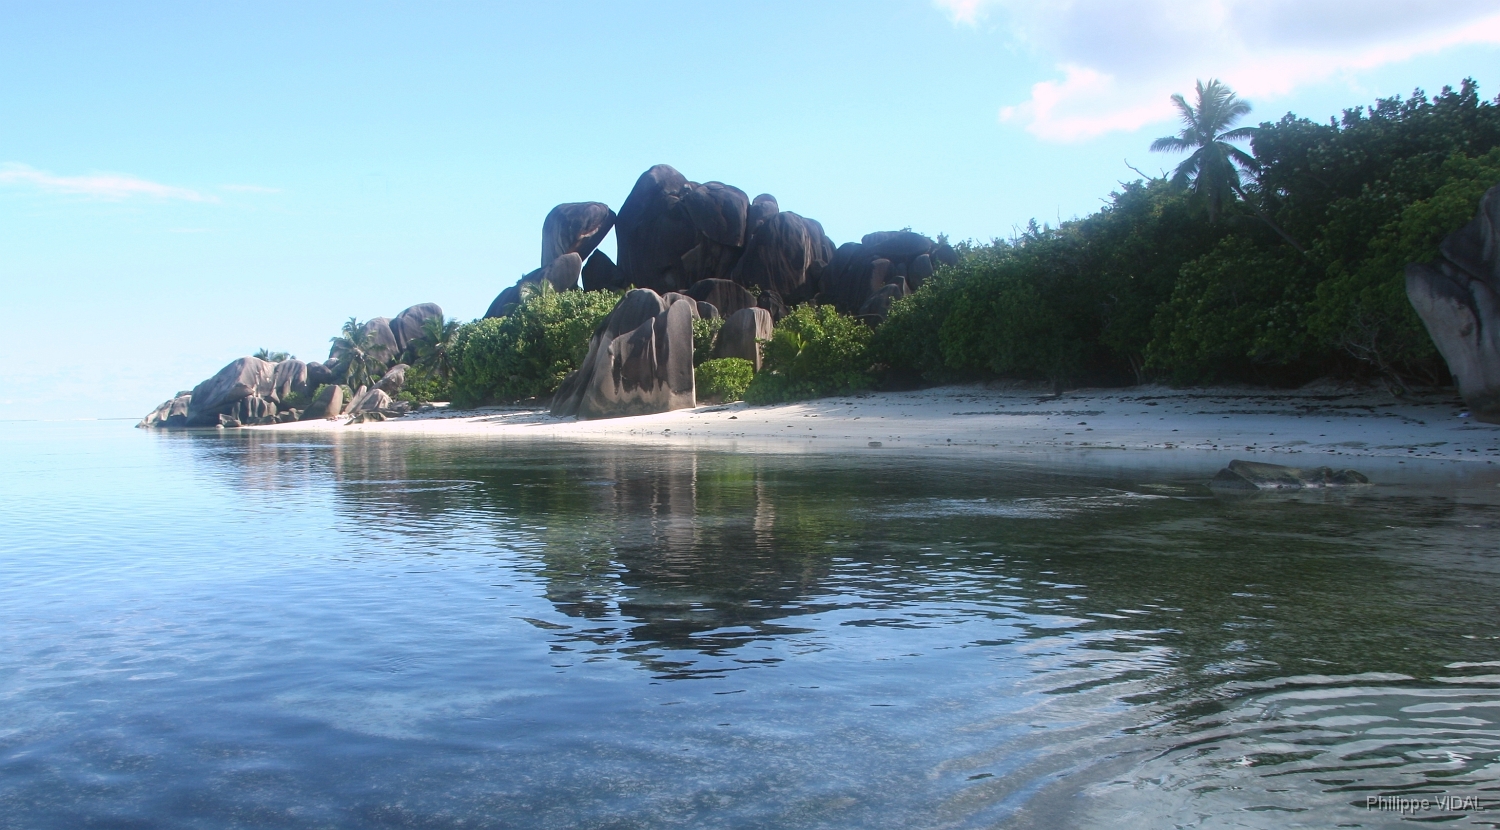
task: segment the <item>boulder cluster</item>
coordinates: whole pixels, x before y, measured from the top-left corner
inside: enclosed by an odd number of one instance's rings
[[[951,246],[910,231],[872,232],[859,241],[835,246],[818,221],[782,209],[770,193],[750,198],[744,190],[721,182],[693,183],[670,165],[654,166],[641,175],[617,213],[601,202],[566,203],[552,209],[543,224],[540,266],[495,298],[486,317],[504,316],[521,299],[521,285],[547,282],[557,291],[644,288],[661,295],[678,292],[714,306],[724,318],[745,307],[757,306],[768,311],[776,322],[797,304],[810,301],[833,305],[844,313],[865,317],[875,324],[882,320],[891,302],[918,288],[938,264],[957,264],[957,254]],[[611,229],[616,233],[618,264],[597,248]]]
[[[1490,423],[1500,423],[1500,184],[1485,193],[1478,214],[1468,225],[1444,239],[1436,262],[1407,265],[1405,273],[1406,292],[1453,376],[1464,399],[1476,419]]]
[[[363,332],[385,370],[380,380],[370,387],[362,386],[346,394],[344,386],[349,362],[336,343],[327,362],[305,362],[291,357],[277,362],[251,356],[236,359],[191,390],[179,392],[147,415],[138,425],[143,428],[235,427],[348,416],[363,420],[380,419],[405,412],[407,404],[393,401],[404,385],[407,365],[425,320],[444,316],[437,304],[427,303],[410,307],[393,318],[377,317],[365,323]]]
[[[670,165],[656,165],[641,175],[617,213],[600,201],[556,205],[543,222],[540,266],[494,298],[485,317],[506,317],[522,300],[524,286],[546,283],[556,290],[630,290],[593,337],[583,368],[567,379],[554,398],[553,414],[583,418],[617,417],[693,406],[692,318],[724,318],[712,352],[714,357],[742,357],[761,367],[760,344],[771,337],[774,325],[796,305],[810,301],[831,306],[878,326],[894,301],[919,288],[939,264],[957,264],[957,253],[950,245],[907,230],[867,234],[859,241],[836,246],[818,221],[784,210],[770,193],[750,198],[744,190],[719,182],[693,183]],[[618,264],[597,248],[612,228],[616,233]]]

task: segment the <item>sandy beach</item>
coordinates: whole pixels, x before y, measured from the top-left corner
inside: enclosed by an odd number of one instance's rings
[[[1048,453],[1077,449],[1191,453],[1205,451],[1305,457],[1290,464],[1339,466],[1339,458],[1429,459],[1492,465],[1500,456],[1500,427],[1473,421],[1456,395],[1420,393],[1401,400],[1380,389],[1314,385],[1290,392],[1245,388],[1174,389],[1159,386],[1071,391],[1055,397],[1032,387],[962,385],[908,392],[881,392],[762,407],[738,403],[592,422],[552,418],[544,409],[492,408],[459,411],[442,407],[383,422],[346,425],[344,419],[253,427],[270,431],[344,431],[399,435],[542,437],[586,441],[654,441],[746,451],[921,450],[955,449],[975,452]]]

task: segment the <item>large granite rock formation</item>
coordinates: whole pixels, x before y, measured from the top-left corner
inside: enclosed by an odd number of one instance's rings
[[[776,307],[794,305],[804,294],[811,295],[804,289],[809,277],[816,279],[834,253],[821,225],[790,212],[780,212],[765,221],[754,233],[729,278],[741,286],[759,288],[761,305],[779,317]],[[765,295],[774,293],[774,299]]]
[[[559,257],[571,253],[578,254],[581,261],[588,258],[603,240],[615,223],[616,215],[607,205],[598,202],[561,203],[550,211],[543,223],[540,266],[545,268]]]
[[[939,243],[909,230],[869,233],[858,243],[846,243],[835,252],[821,275],[818,300],[847,314],[863,316],[873,323],[882,321],[891,301],[919,288],[932,275],[938,265],[957,265],[957,251],[945,242]]]
[[[344,401],[342,386],[331,384],[322,388],[302,413],[301,420],[308,420],[324,419],[337,417],[342,413]]]
[[[375,383],[374,388],[384,391],[387,395],[393,398],[401,392],[404,387],[406,373],[409,367],[407,364],[401,363],[391,368]]]
[[[291,394],[305,394],[308,390],[308,364],[291,357],[275,364],[272,374],[270,398],[278,403]]]
[[[613,260],[602,251],[595,250],[582,268],[581,276],[583,291],[604,290],[621,290],[629,285],[624,281],[623,274]]]
[[[238,401],[252,395],[267,397],[270,393],[275,364],[253,357],[242,357],[228,364],[212,377],[200,383],[192,390],[185,421],[185,426],[213,426],[218,424],[219,415],[228,413]]]
[[[721,316],[727,318],[742,309],[756,307],[756,296],[741,286],[727,279],[706,279],[696,283],[684,293],[697,301],[707,303],[715,307]]]
[[[656,413],[696,406],[692,356],[692,320],[696,313],[696,302],[687,297],[665,298],[648,289],[636,289],[627,293],[595,332],[583,365],[566,379],[553,397],[552,413],[557,416],[596,419]]]
[[[232,420],[242,426],[272,424],[277,422],[278,408],[275,402],[267,398],[256,395],[250,395],[237,401],[223,417],[223,419]]]
[[[377,386],[369,389],[362,388],[351,401],[344,414],[353,415],[370,412],[377,412],[390,409],[393,402],[391,396],[385,391]]]
[[[618,265],[627,283],[663,291],[685,288],[681,257],[697,244],[698,233],[687,211],[680,203],[689,183],[680,172],[668,165],[660,164],[651,168],[641,175],[619,211],[616,226]]]
[[[763,343],[771,338],[774,326],[771,313],[759,307],[742,308],[727,317],[716,338],[712,354],[713,358],[742,358],[752,362],[757,373],[761,369]]]
[[[1446,363],[1474,417],[1489,423],[1500,423],[1500,184],[1484,193],[1476,219],[1441,242],[1439,258],[1434,262],[1407,265],[1405,276],[1407,295]]]
[[[376,317],[366,322],[364,328],[367,335],[372,342],[385,349],[379,356],[388,364],[397,360],[401,351],[400,344],[391,327],[391,319],[383,317]]]
[[[160,405],[138,423],[137,428],[178,428],[186,426],[187,412],[192,393],[184,391],[177,394]]]
[[[406,308],[391,321],[390,326],[398,345],[398,354],[392,357],[398,358],[404,355],[415,341],[421,336],[423,326],[428,319],[443,319],[443,310],[437,303],[423,303]]]
[[[729,247],[744,247],[746,240],[746,222],[750,202],[748,196],[740,189],[714,181],[701,184],[688,184],[682,192],[681,203],[697,231],[710,241]]]

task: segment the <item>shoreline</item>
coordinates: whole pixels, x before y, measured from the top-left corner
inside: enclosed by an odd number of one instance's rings
[[[1300,466],[1341,466],[1343,457],[1464,461],[1481,465],[1500,463],[1500,426],[1475,422],[1451,393],[1424,393],[1400,400],[1379,389],[1313,385],[1285,392],[1229,387],[1178,390],[1162,386],[1074,390],[1055,397],[1025,386],[975,385],[949,386],[909,392],[878,392],[759,407],[740,403],[704,406],[659,414],[589,421],[552,417],[545,409],[491,408],[451,410],[444,407],[386,421],[347,425],[342,418],[242,428],[270,432],[334,432],[479,438],[549,438],[582,441],[637,441],[646,436],[673,444],[759,451],[820,452],[859,449],[920,451],[963,450],[975,453],[1053,453],[1080,450],[1233,453],[1243,457],[1274,456]]]

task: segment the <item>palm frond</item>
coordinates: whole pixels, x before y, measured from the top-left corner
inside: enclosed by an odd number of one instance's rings
[[[1150,146],[1150,151],[1155,152],[1184,152],[1191,149],[1194,145],[1189,141],[1179,136],[1166,136],[1154,140]]]

